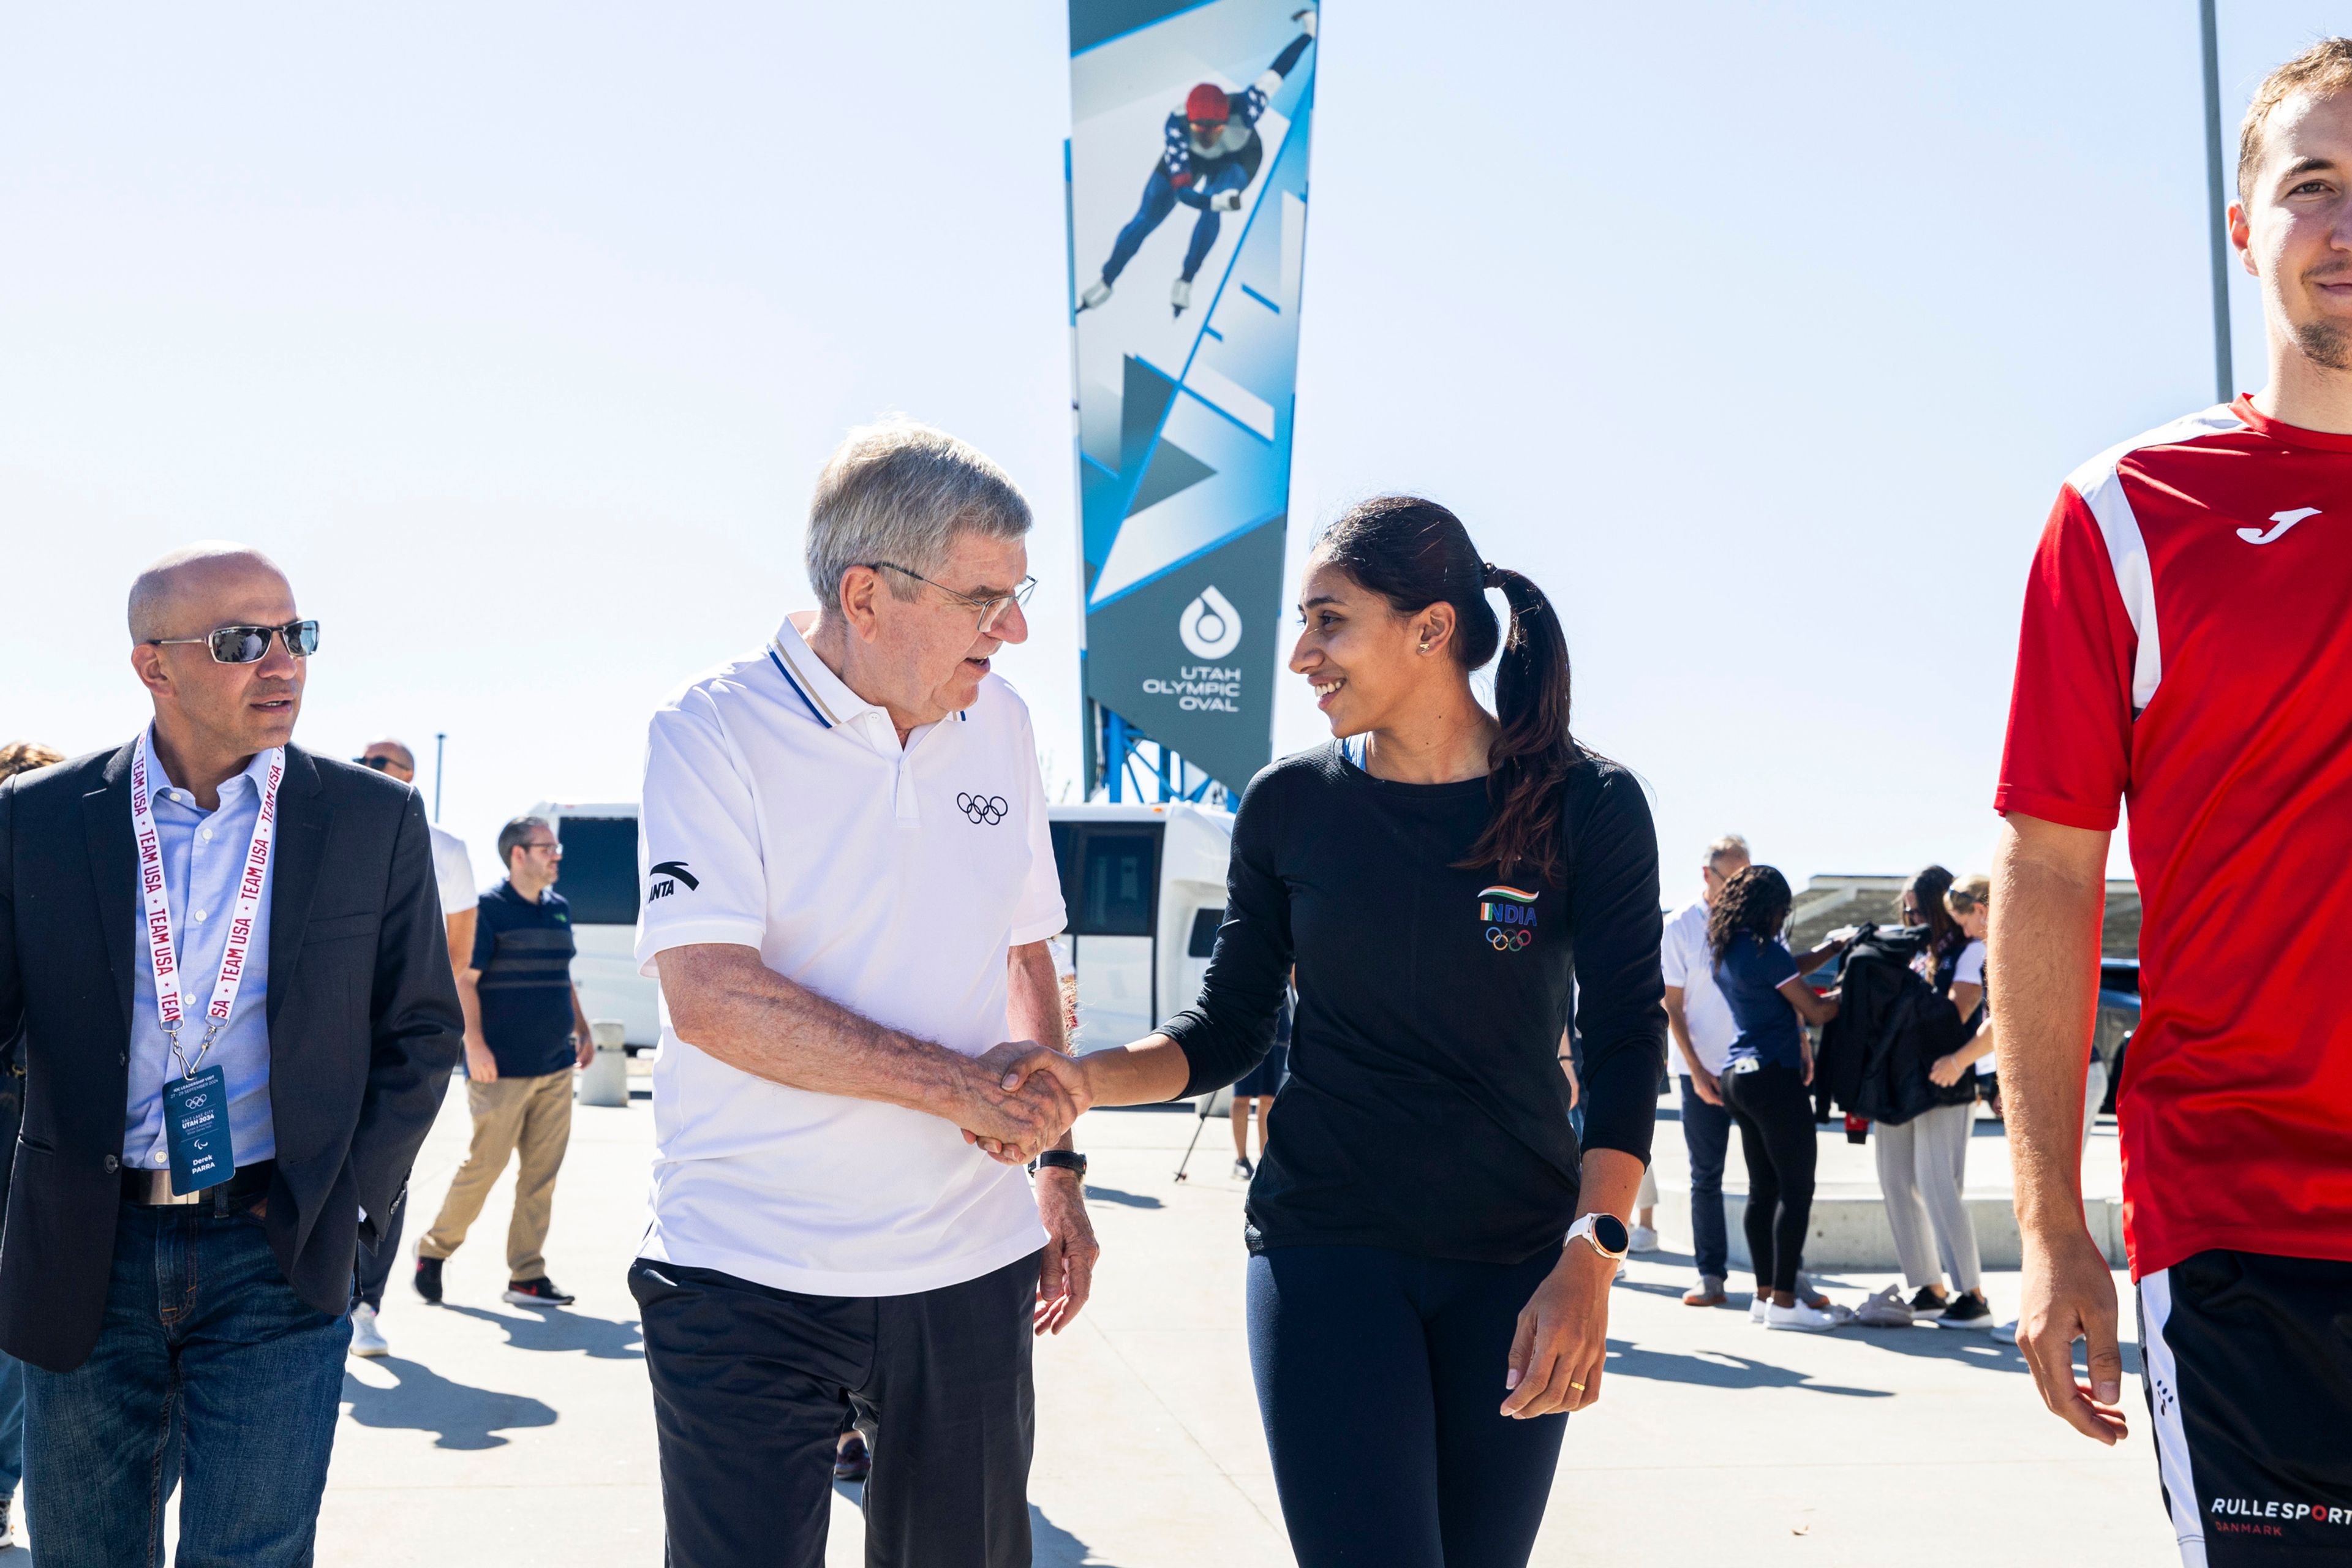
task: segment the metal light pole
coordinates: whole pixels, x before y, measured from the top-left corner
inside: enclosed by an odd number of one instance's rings
[[[435,777],[434,820],[437,825],[441,812],[443,764],[446,749],[446,732],[436,732],[436,747]]]
[[[2227,207],[2223,163],[2216,0],[2200,0],[2209,208],[2206,225],[2210,246],[2217,403],[2230,403],[2235,395],[2227,272],[2228,250],[2222,225]]]

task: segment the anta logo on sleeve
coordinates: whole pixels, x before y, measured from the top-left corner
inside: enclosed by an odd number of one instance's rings
[[[650,874],[655,879],[646,894],[649,900],[675,895],[681,881],[689,891],[698,887],[698,879],[689,872],[686,862],[674,860],[658,863],[651,868]]]
[[[1532,942],[1538,921],[1538,893],[1498,883],[1482,889],[1477,896],[1477,919],[1485,927],[1485,940],[1500,952],[1525,949]]]
[[[2270,519],[2276,526],[2266,531],[2250,527],[2240,528],[2236,531],[2239,538],[2251,544],[2263,545],[2276,541],[2306,518],[2318,515],[2321,509],[2309,507],[2284,510],[2270,514]]]
[[[1002,795],[978,795],[960,792],[957,796],[958,806],[974,825],[992,826],[1002,823],[1009,812],[1008,803]]]

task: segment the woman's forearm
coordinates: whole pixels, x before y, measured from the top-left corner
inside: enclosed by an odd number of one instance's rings
[[[1076,1059],[1084,1071],[1091,1104],[1111,1106],[1161,1103],[1180,1097],[1190,1079],[1191,1067],[1183,1048],[1167,1035],[1156,1034],[1128,1046],[1085,1054]]]

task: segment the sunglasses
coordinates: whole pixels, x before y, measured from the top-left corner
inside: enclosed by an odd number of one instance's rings
[[[391,766],[399,765],[394,759],[383,755],[373,755],[352,758],[355,763],[381,773],[388,771]]]
[[[273,633],[280,638],[289,655],[301,658],[315,653],[319,641],[319,623],[315,620],[297,620],[279,626],[225,626],[198,637],[146,639],[151,645],[163,646],[203,644],[208,646],[214,661],[232,665],[254,664],[266,658]]]

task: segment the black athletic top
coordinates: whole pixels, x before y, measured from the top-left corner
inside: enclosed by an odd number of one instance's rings
[[[1251,1246],[1370,1245],[1433,1257],[1514,1264],[1560,1240],[1577,1211],[1580,1157],[1558,1058],[1572,992],[1584,1055],[1585,1146],[1620,1149],[1647,1163],[1664,1046],[1658,862],[1652,818],[1638,782],[1622,768],[1593,760],[1578,764],[1565,785],[1566,887],[1547,887],[1524,868],[1507,880],[1493,868],[1457,868],[1490,816],[1486,780],[1419,786],[1371,778],[1334,743],[1269,765],[1247,787],[1235,819],[1227,907],[1198,1005],[1161,1026],[1190,1059],[1189,1096],[1234,1081],[1268,1050],[1285,982],[1295,960],[1299,998],[1279,1117],[1246,1203]]]

